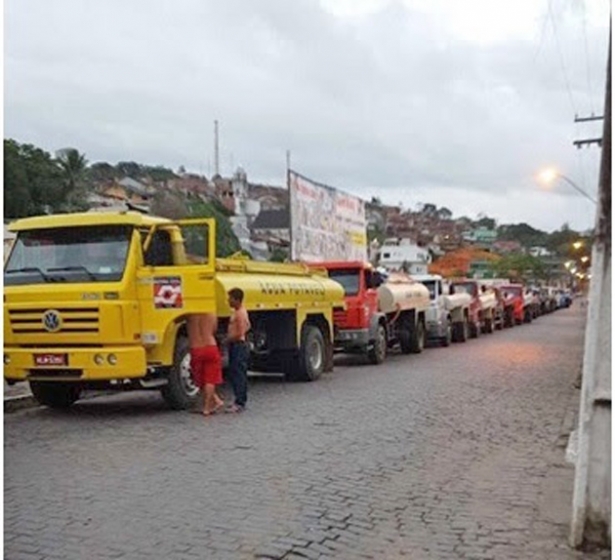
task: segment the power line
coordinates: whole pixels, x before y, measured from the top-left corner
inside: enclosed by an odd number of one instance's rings
[[[547,0],[549,18],[550,18],[556,41],[556,45],[559,57],[560,64],[568,94],[569,98],[575,116],[577,113],[571,88],[561,47],[558,34],[557,32],[557,28],[553,14],[551,0]]]
[[[585,2],[582,0],[581,1],[583,11],[582,26],[584,42],[584,52],[585,56],[586,68],[588,87],[590,99],[590,109],[593,115],[594,111],[594,99],[592,86],[591,81],[591,75],[589,58],[589,54],[587,34],[587,27],[586,23],[587,17]]]

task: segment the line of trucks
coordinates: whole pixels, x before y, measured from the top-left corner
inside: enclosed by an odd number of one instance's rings
[[[26,218],[13,222],[9,228],[17,234],[4,265],[4,378],[10,384],[26,381],[40,404],[63,409],[77,401],[85,390],[158,390],[171,409],[187,409],[195,404],[199,391],[191,379],[186,317],[193,313],[215,313],[219,318],[219,341],[222,349],[231,312],[226,299],[231,288],[242,288],[252,327],[249,337],[252,371],[281,372],[290,380],[312,381],[333,368],[335,352],[362,354],[373,364],[381,364],[395,347],[404,354],[420,353],[428,342],[447,346],[531,320],[560,306],[539,291],[503,280],[445,279],[436,275],[410,277],[403,273],[386,274],[364,262],[333,262],[278,264],[236,258],[216,258],[216,225],[213,219],[168,220],[134,212],[82,213]]]

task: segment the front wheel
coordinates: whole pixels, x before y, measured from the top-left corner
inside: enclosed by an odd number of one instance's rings
[[[441,345],[444,347],[449,347],[453,339],[453,326],[450,318],[447,320],[445,336],[441,338]]]
[[[301,381],[314,381],[318,379],[324,371],[327,359],[327,353],[325,340],[321,331],[316,325],[305,325],[302,330],[301,345],[298,358],[293,366],[293,373],[289,376],[293,379]]]
[[[373,342],[372,348],[367,352],[368,359],[372,364],[377,365],[383,363],[386,357],[387,345],[387,334],[384,325],[380,324],[379,323],[377,331],[376,338]]]
[[[81,389],[77,384],[71,383],[52,382],[42,381],[30,381],[30,388],[33,395],[39,404],[58,409],[64,409],[68,408],[78,400],[81,393]]]
[[[424,348],[425,342],[425,330],[423,322],[419,319],[415,325],[412,331],[411,344],[411,352],[417,354],[422,352]]]
[[[192,377],[190,363],[190,356],[188,339],[183,336],[178,336],[176,343],[173,364],[169,370],[168,383],[161,390],[161,395],[169,407],[175,410],[183,410],[196,406],[200,390],[194,383]]]
[[[460,343],[464,343],[468,340],[469,336],[469,330],[468,323],[465,319],[464,321],[456,322],[454,325],[454,341]]]

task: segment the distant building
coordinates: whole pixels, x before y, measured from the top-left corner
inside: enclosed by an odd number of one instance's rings
[[[388,270],[400,270],[404,269],[410,274],[427,274],[428,270],[428,266],[431,261],[431,256],[428,250],[413,243],[412,240],[405,238],[398,238],[394,239],[387,239],[381,247],[379,257],[379,264]]]
[[[463,235],[463,239],[468,242],[483,243],[494,243],[497,239],[497,230],[491,230],[483,226],[482,226],[469,231],[466,231]]]
[[[528,252],[531,256],[538,257],[547,257],[552,256],[552,252],[550,251],[546,248],[541,246],[534,246],[529,249]]]
[[[156,192],[155,188],[144,184],[129,177],[125,177],[120,180],[104,186],[100,195],[107,200],[111,200],[138,205],[141,207],[145,207],[149,206],[151,199]],[[97,201],[92,202],[97,203]]]
[[[290,216],[288,207],[283,209],[269,210],[261,210],[251,226],[251,233],[254,238],[265,239],[271,238],[283,241],[290,242]]]
[[[505,254],[521,252],[522,246],[520,242],[516,241],[505,241],[499,240],[494,242],[492,246],[492,250],[500,254]]]

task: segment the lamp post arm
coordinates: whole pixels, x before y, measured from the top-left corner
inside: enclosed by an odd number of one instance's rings
[[[584,196],[595,204],[598,202],[582,189],[575,183],[567,177],[565,175],[559,174],[558,175],[559,177],[564,180],[576,190]]]

